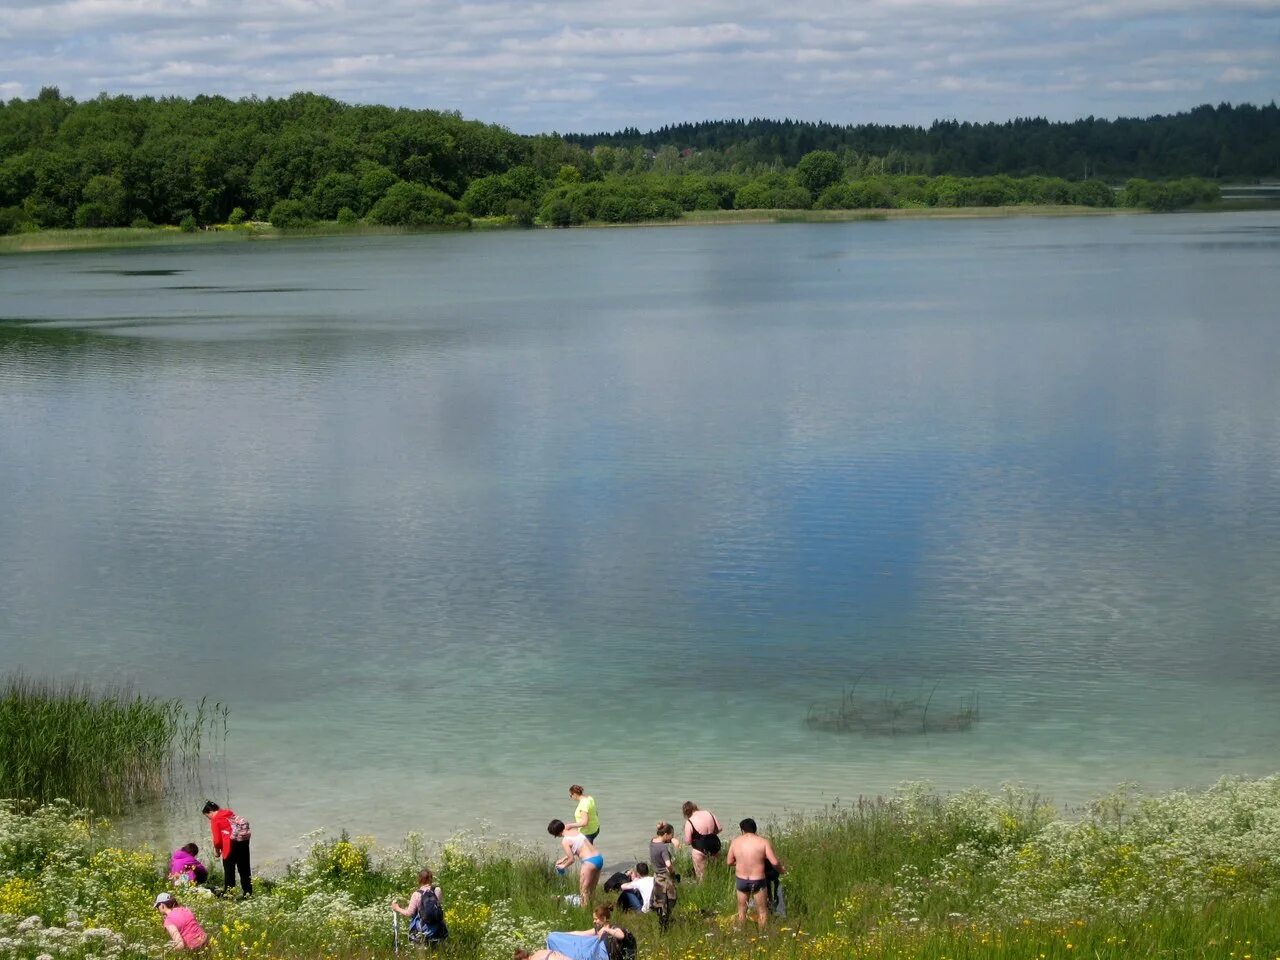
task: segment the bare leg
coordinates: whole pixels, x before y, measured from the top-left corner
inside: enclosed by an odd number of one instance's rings
[[[748,902],[748,895],[740,890],[736,891],[737,903],[737,915],[735,923],[738,928],[742,927],[745,922]]]
[[[699,881],[703,878],[705,871],[707,858],[705,854],[698,850],[691,848],[692,861],[695,877]]]
[[[768,917],[767,891],[765,888],[761,888],[754,893],[756,909],[756,918],[759,930],[763,930],[766,925]],[[739,894],[741,904],[739,912],[745,916],[745,905],[746,899],[745,895]]]
[[[584,905],[589,905],[593,897],[600,873],[599,868],[584,862],[580,868],[580,892]]]

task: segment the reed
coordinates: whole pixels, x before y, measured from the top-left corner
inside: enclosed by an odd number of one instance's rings
[[[0,797],[46,803],[58,798],[99,811],[114,812],[138,803],[163,797],[176,769],[195,772],[209,711],[204,703],[190,716],[180,702],[135,694],[124,688],[99,690],[79,681],[48,681],[15,674],[0,682]]]
[[[842,733],[860,733],[866,736],[922,735],[968,731],[980,718],[979,699],[976,691],[949,705],[935,698],[941,683],[934,683],[926,696],[921,689],[916,695],[905,695],[891,689],[884,690],[879,696],[858,694],[860,676],[852,686],[844,689],[838,701],[811,704],[804,722],[810,729]]]

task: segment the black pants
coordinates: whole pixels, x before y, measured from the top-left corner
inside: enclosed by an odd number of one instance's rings
[[[223,859],[224,879],[224,890],[228,890],[234,884],[235,874],[238,868],[241,888],[245,895],[252,895],[252,886],[250,856],[250,840],[231,841],[231,843],[230,855]]]

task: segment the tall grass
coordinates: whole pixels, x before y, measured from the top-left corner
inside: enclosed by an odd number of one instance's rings
[[[975,790],[944,797],[921,787],[905,789],[893,798],[838,805],[814,816],[787,818],[766,828],[786,866],[787,917],[772,919],[765,932],[734,928],[733,871],[715,863],[702,883],[693,883],[684,853],[676,918],[665,934],[652,916],[623,915],[621,923],[636,934],[643,960],[836,960],[884,958],[931,960],[1120,960],[1131,957],[1278,960],[1280,949],[1280,776],[1257,781],[1224,781],[1207,791],[1142,797],[1126,789],[1095,802],[1077,819],[1066,819],[1034,793],[1012,789],[994,795]],[[178,891],[212,936],[204,960],[370,960],[391,955],[390,895],[410,893],[420,867],[430,865],[443,889],[450,939],[436,954],[442,960],[509,960],[514,945],[539,946],[550,930],[585,929],[588,910],[565,903],[577,879],[555,874],[550,863],[558,850],[550,840],[531,849],[464,835],[430,851],[415,837],[393,851],[345,835],[314,841],[281,875],[262,877],[251,899]],[[164,879],[165,851],[116,847],[109,830],[86,831],[84,813],[62,804],[23,813],[0,801],[0,957],[35,960],[51,941],[69,944],[57,960],[154,960],[165,938],[151,904]],[[606,844],[611,870],[646,850],[644,834]],[[78,929],[86,918],[124,938],[116,953],[101,949],[107,933]],[[31,920],[66,930],[38,929]]]
[[[191,771],[198,760],[206,710],[204,703],[191,718],[180,702],[134,694],[125,689],[97,690],[80,681],[53,682],[15,675],[0,682],[0,797],[46,803],[58,798],[109,813],[164,796],[176,766]]]

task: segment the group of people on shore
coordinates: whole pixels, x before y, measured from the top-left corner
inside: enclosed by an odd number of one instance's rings
[[[715,814],[688,800],[682,806],[683,822],[682,839],[677,839],[674,825],[660,820],[648,845],[648,859],[606,882],[604,890],[618,893],[618,908],[656,913],[662,930],[667,929],[678,898],[676,856],[681,843],[689,849],[695,880],[702,881],[710,863],[718,860],[724,850],[720,836],[724,829]],[[770,893],[785,870],[768,839],[759,835],[754,819],[746,818],[739,823],[740,833],[729,845],[723,862],[734,869],[738,924],[745,923],[749,906],[754,903],[757,923],[763,929],[775,899]],[[572,902],[591,907],[606,860],[596,844],[601,829],[596,800],[576,783],[568,791],[576,805],[571,822],[553,818],[547,832],[560,841],[564,854],[555,861],[556,872],[563,874],[577,862],[579,893]],[[229,892],[238,877],[243,896],[252,896],[249,821],[208,800],[201,811],[209,822],[213,848],[223,862],[223,894]],[[443,892],[430,869],[423,869],[407,905],[392,898],[391,911],[409,920],[409,939],[419,944],[438,945],[448,937]],[[207,942],[207,936],[190,910],[180,904],[172,891],[159,894],[154,903],[175,948],[197,950]],[[594,937],[611,948],[610,955],[634,953],[634,938],[623,928],[612,923],[612,906],[602,904],[595,908],[593,929],[551,936]],[[171,881],[178,886],[205,884],[209,875],[195,843],[187,843],[173,852],[168,870]],[[534,953],[517,950],[515,960],[561,960],[568,955],[549,946]]]
[[[785,871],[768,839],[759,835],[755,820],[747,817],[739,823],[740,834],[729,845],[724,863],[734,868],[738,923],[744,923],[749,906],[755,904],[757,924],[765,926],[771,904],[770,890]],[[579,866],[579,902],[591,903],[605,862],[596,842],[601,829],[596,801],[575,783],[568,793],[578,803],[572,823],[553,818],[547,828],[550,835],[560,840],[564,854],[554,864],[562,875],[576,860]],[[623,896],[629,891],[636,893],[640,910],[656,912],[663,930],[667,927],[677,899],[676,883],[681,879],[674,869],[675,854],[681,842],[675,839],[675,827],[660,820],[649,843],[649,862],[638,862],[617,887]],[[723,846],[720,837],[724,829],[713,811],[700,809],[693,801],[683,803],[683,842],[690,851],[695,879],[702,881],[709,863],[719,859]],[[626,909],[628,901],[621,895],[618,904]]]
[[[251,829],[247,820],[211,801],[206,801],[201,813],[209,820],[214,853],[218,854],[223,863],[224,895],[232,887],[238,874],[243,895],[252,896],[250,847]],[[161,914],[164,927],[175,949],[198,950],[207,943],[207,935],[190,910],[181,904],[174,893],[166,891],[157,895],[153,907]],[[168,872],[169,879],[176,887],[197,886],[206,883],[209,875],[207,867],[199,859],[199,846],[194,843],[187,843],[172,852]]]

